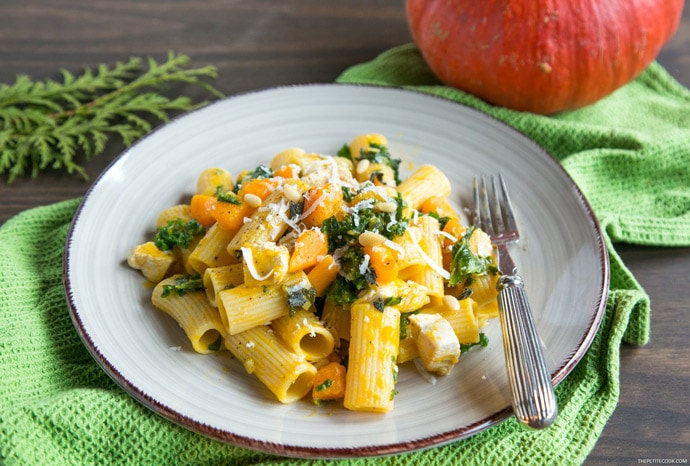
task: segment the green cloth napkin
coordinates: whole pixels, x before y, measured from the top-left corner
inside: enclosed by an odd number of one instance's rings
[[[690,93],[667,74],[657,63],[651,65],[638,79],[597,104],[581,110],[548,117],[495,108],[467,94],[439,85],[412,44],[390,50],[376,59],[345,71],[338,81],[400,86],[431,92],[468,105],[495,116],[536,140],[558,158],[588,197],[606,233],[611,260],[611,291],[602,325],[589,351],[571,374],[555,388],[561,415],[550,429],[536,432],[524,430],[512,419],[463,441],[423,451],[383,458],[346,460],[343,464],[359,465],[544,464],[582,464],[617,404],[619,389],[619,353],[622,340],[643,345],[649,338],[649,299],[613,249],[614,242],[675,246],[690,245]],[[156,415],[129,396],[100,369],[82,343],[69,318],[62,283],[62,255],[68,228],[79,200],[72,200],[24,211],[0,226],[0,462],[9,465],[43,464],[260,465],[331,464],[335,461],[302,461],[240,449],[194,434]]]

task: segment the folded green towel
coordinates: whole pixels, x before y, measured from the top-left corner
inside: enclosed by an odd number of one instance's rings
[[[339,79],[343,82],[367,82],[383,85],[408,86],[448,97],[490,113],[538,141],[560,160],[585,193],[606,230],[612,269],[611,292],[602,325],[589,351],[573,372],[556,388],[561,416],[550,429],[537,432],[525,431],[512,419],[463,441],[424,451],[384,458],[347,460],[343,464],[411,465],[474,464],[580,464],[590,452],[618,400],[619,351],[621,342],[644,343],[649,338],[649,299],[615,253],[611,241],[670,246],[690,244],[690,94],[655,63],[635,81],[603,101],[585,109],[548,118],[492,107],[462,92],[438,85],[413,46],[404,46],[389,51],[372,62],[349,69]],[[99,368],[83,345],[69,318],[62,285],[62,255],[68,227],[79,200],[72,200],[25,211],[0,226],[0,462],[9,465],[42,464],[132,464],[191,465],[328,464],[332,461],[299,461],[236,448],[193,433],[163,419],[130,397]]]

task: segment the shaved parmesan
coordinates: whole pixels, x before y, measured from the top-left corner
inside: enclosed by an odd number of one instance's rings
[[[405,252],[402,246],[388,239],[386,239],[383,243],[384,245],[393,250],[399,253],[399,259],[404,259],[405,257]]]
[[[262,281],[270,278],[274,271],[269,271],[266,275],[262,276],[259,274],[255,267],[252,250],[248,247],[242,247],[240,249],[245,260],[245,264],[247,269],[254,279],[258,281]]]
[[[440,265],[433,260],[423,251],[421,247],[417,241],[412,243],[415,248],[423,259],[434,271],[440,275],[447,281],[450,277],[450,273],[447,271]]]

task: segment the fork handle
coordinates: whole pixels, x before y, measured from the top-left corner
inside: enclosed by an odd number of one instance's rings
[[[557,406],[553,387],[543,354],[522,279],[519,275],[502,275],[497,282],[499,314],[502,330],[507,371],[511,390],[513,409],[518,420],[525,425],[535,429],[547,428],[557,416]]]

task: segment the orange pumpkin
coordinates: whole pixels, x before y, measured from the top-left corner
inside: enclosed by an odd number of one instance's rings
[[[431,69],[443,83],[469,92],[495,105],[536,113],[547,114],[579,108],[595,102],[637,77],[656,57],[661,48],[677,30],[683,7],[682,0],[407,0],[406,13],[413,39]]]

